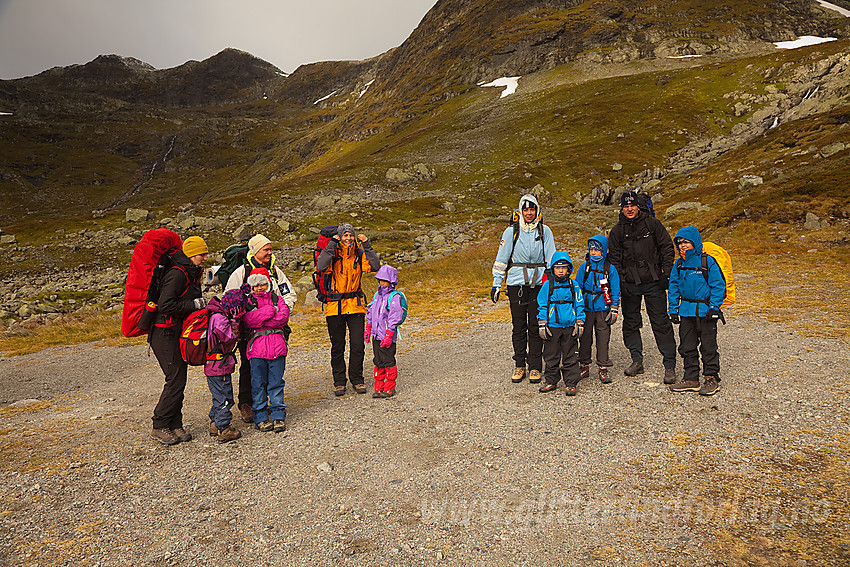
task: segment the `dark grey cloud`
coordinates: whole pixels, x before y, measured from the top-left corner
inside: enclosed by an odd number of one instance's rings
[[[0,0],[0,78],[5,79],[33,75],[51,67],[85,63],[102,54],[115,54],[139,59],[159,68],[175,67],[189,60],[202,60],[230,46],[248,52],[290,72],[301,64],[318,61],[369,58],[401,44],[437,0],[24,0]]]

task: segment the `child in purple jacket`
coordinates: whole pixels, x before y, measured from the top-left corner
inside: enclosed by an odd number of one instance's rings
[[[210,423],[210,435],[217,438],[219,444],[235,440],[241,437],[241,432],[231,426],[232,415],[230,410],[234,404],[234,400],[231,376],[236,366],[236,359],[234,352],[238,339],[239,323],[245,312],[246,300],[245,289],[233,289],[225,292],[221,300],[214,298],[206,305],[209,312],[208,335],[208,354],[204,369],[212,399],[212,406],[209,413]]]
[[[377,292],[367,310],[367,321],[364,338],[368,343],[371,337],[374,356],[374,389],[373,398],[391,398],[395,393],[397,370],[395,357],[396,351],[397,328],[404,316],[404,309],[400,292],[394,293],[398,282],[398,271],[390,265],[383,265],[376,274],[379,285]]]
[[[252,407],[254,414],[254,423],[258,430],[265,432],[273,431],[278,433],[285,431],[286,406],[284,402],[284,376],[287,347],[283,332],[289,317],[289,309],[282,297],[270,291],[270,280],[268,271],[264,268],[257,268],[252,270],[247,280],[252,290],[249,300],[249,309],[243,318],[249,334],[246,353],[251,369]]]

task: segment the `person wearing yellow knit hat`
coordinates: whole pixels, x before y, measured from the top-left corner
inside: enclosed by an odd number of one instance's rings
[[[208,252],[208,248],[206,243],[201,237],[195,236],[189,236],[184,242],[182,248],[183,253],[196,265],[201,265],[206,259]],[[200,256],[204,257],[201,259],[195,259]]]
[[[191,236],[185,240],[181,249],[172,255],[172,265],[162,277],[157,305],[157,316],[149,336],[149,343],[165,376],[165,382],[160,399],[154,410],[152,437],[163,444],[170,445],[191,440],[193,436],[183,428],[182,410],[187,374],[187,365],[180,354],[179,341],[183,320],[193,312],[204,307],[206,303],[202,296],[200,280],[209,249],[201,237]]]

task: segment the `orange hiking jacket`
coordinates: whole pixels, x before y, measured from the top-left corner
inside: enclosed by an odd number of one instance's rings
[[[366,313],[368,302],[361,289],[361,283],[362,273],[376,272],[380,265],[380,261],[370,242],[366,242],[351,246],[345,246],[337,242],[335,254],[331,260],[329,268],[324,272],[332,272],[333,278],[330,290],[333,293],[341,293],[353,295],[337,300],[328,300],[325,307],[325,317],[361,313]],[[324,250],[322,254],[328,254]]]

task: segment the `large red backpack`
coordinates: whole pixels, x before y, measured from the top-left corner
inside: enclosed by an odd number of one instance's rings
[[[322,272],[318,270],[318,258],[320,253],[327,248],[328,243],[338,232],[338,225],[331,225],[322,228],[313,253],[314,265],[314,271],[312,275],[314,287],[317,289],[317,298],[320,302],[335,301],[348,297],[356,297],[359,293],[338,293],[333,291],[333,269]],[[358,245],[355,260],[355,267],[362,262],[362,250]],[[336,257],[333,261],[337,261]]]
[[[121,331],[124,336],[129,337],[139,336],[148,333],[153,321],[160,289],[159,288],[162,277],[171,266],[173,254],[182,247],[182,239],[173,231],[163,228],[147,231],[134,249],[127,274],[121,324]]]
[[[184,361],[191,365],[199,366],[204,365],[208,358],[208,334],[209,312],[205,307],[192,313],[184,320],[181,335],[179,340],[179,344],[181,355]]]

